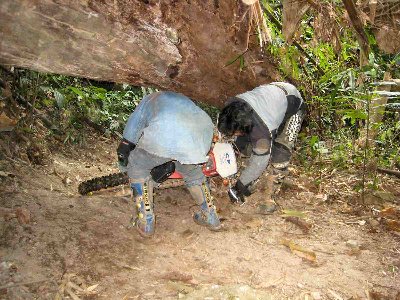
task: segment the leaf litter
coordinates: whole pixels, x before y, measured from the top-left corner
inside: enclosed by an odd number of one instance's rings
[[[317,258],[315,252],[312,251],[304,248],[301,246],[297,244],[292,241],[287,240],[283,239],[281,242],[281,244],[289,248],[293,254],[294,254],[304,259],[309,262],[314,263],[316,263]]]

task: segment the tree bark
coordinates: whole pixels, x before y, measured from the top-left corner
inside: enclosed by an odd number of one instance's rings
[[[164,90],[179,91],[193,99],[220,106],[228,97],[253,88],[257,85],[279,79],[278,72],[269,56],[261,53],[255,41],[246,52],[249,27],[248,7],[236,0],[160,0],[72,0],[1,0],[0,5],[0,64],[17,66],[41,71],[144,86],[152,86]],[[239,60],[232,64],[228,63],[243,52],[246,67],[242,70]]]
[[[306,12],[310,9],[310,5],[307,1],[303,0],[294,1],[292,0],[283,0],[283,21],[282,28],[283,26],[282,32],[285,39],[291,45],[292,40],[300,25],[301,20]]]
[[[351,22],[356,32],[357,39],[361,48],[360,63],[361,67],[367,64],[370,50],[369,41],[368,43],[368,38],[364,30],[364,26],[359,16],[359,14],[353,0],[342,0],[349,16]]]

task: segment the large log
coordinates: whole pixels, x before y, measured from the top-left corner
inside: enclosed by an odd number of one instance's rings
[[[158,1],[150,0],[3,0],[0,3],[0,64],[18,66],[45,72],[71,75],[108,81],[129,83],[134,85],[153,86],[165,90],[179,91],[196,100],[221,105],[227,97],[253,88],[259,84],[278,79],[278,73],[267,55],[262,55],[257,47],[246,49],[249,22],[246,6],[238,0],[164,0]],[[227,64],[243,52],[246,69],[240,71],[239,60],[232,64]]]

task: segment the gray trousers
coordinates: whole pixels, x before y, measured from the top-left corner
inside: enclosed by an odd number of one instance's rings
[[[267,167],[270,162],[273,167],[279,170],[284,170],[289,164],[294,146],[296,140],[301,128],[301,124],[305,114],[305,111],[299,110],[296,114],[291,117],[279,128],[277,137],[271,143],[271,150],[269,154],[260,156],[253,154],[251,156],[248,163],[248,167],[243,170],[239,179],[245,185],[249,184],[255,181],[260,177]]]
[[[132,151],[130,152],[127,169],[127,172],[130,179],[134,181],[142,182],[150,179],[150,172],[153,168],[161,165],[171,160],[170,158],[166,158],[157,156],[150,153],[143,149],[137,147]],[[178,161],[175,161],[176,171],[182,175],[186,185],[188,187],[196,185],[201,185],[205,180],[205,176],[202,171],[202,166],[194,164],[182,164]]]
[[[248,162],[247,161],[247,166],[242,172],[239,179],[244,185],[248,185],[248,184],[252,183],[258,179],[266,169],[268,165],[270,158],[270,154],[260,156],[252,154]]]

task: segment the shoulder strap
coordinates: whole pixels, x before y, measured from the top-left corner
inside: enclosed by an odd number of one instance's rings
[[[287,96],[289,95],[288,91],[282,86],[277,83],[271,83],[268,85],[272,85],[277,87],[282,90],[285,94]]]

